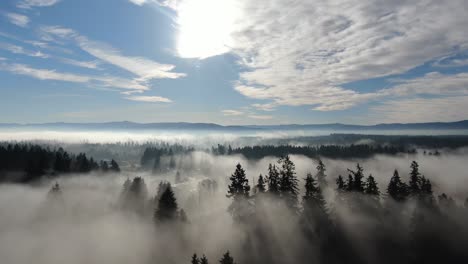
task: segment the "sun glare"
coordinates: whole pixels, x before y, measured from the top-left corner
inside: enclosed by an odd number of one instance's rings
[[[185,0],[178,8],[178,24],[179,28],[177,44],[177,49],[179,56],[186,58],[197,58],[201,59],[225,53],[229,51],[232,42],[231,33],[234,31],[236,22],[239,16],[239,11],[235,0]]]

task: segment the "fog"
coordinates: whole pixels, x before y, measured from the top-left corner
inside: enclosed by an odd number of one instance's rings
[[[231,251],[237,263],[281,263],[318,262],[322,250],[318,244],[307,244],[305,235],[293,223],[299,220],[293,215],[285,214],[281,205],[267,199],[261,207],[257,207],[256,221],[261,221],[263,231],[268,230],[268,235],[251,236],[259,231],[234,222],[227,209],[233,200],[226,198],[228,179],[238,162],[245,168],[250,185],[261,174],[266,175],[269,163],[275,163],[277,158],[269,157],[256,161],[250,161],[240,156],[216,156],[203,152],[194,152],[177,158],[177,169],[161,174],[153,174],[149,172],[124,171],[117,174],[68,175],[54,179],[46,179],[34,185],[0,184],[0,262],[9,264],[32,263],[38,264],[81,263],[146,263],[189,263],[192,253],[206,254],[211,263],[216,263],[227,250]],[[322,159],[327,167],[328,188],[324,190],[327,207],[338,218],[337,222],[344,228],[347,239],[354,241],[355,250],[367,261],[374,262],[377,255],[371,247],[375,230],[369,229],[367,225],[375,220],[336,203],[335,179],[340,174],[346,177],[348,168],[354,168],[357,162],[363,165],[365,176],[372,174],[376,179],[383,194],[394,169],[398,169],[403,179],[407,181],[412,159],[420,163],[420,171],[433,182],[435,195],[444,192],[452,196],[460,206],[468,195],[467,172],[467,154],[464,150],[439,156],[410,155],[388,156],[378,155],[371,159],[341,160]],[[125,179],[141,176],[146,183],[150,198],[155,196],[160,181],[168,181],[172,183],[179,207],[187,211],[189,223],[156,225],[152,218],[152,208],[144,216],[123,209],[118,205]],[[315,173],[317,161],[303,156],[292,156],[300,183],[302,196],[305,175],[309,172]],[[215,192],[206,194],[200,189],[199,182],[205,179],[215,179],[219,186]],[[59,201],[51,201],[48,192],[55,182],[59,182],[62,193]],[[185,181],[177,184],[174,179],[176,171],[180,171]],[[466,222],[466,213],[455,215],[457,221]],[[404,216],[405,221],[409,223],[409,217]],[[409,201],[406,206],[412,207]]]

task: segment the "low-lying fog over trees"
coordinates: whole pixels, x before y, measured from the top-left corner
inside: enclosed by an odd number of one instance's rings
[[[68,263],[178,263],[382,263],[464,263],[468,261],[466,246],[468,241],[467,164],[468,153],[465,149],[442,144],[424,147],[418,142],[401,145],[380,139],[362,137],[357,141],[326,144],[289,144],[248,145],[233,141],[205,145],[177,143],[111,143],[105,144],[45,142],[7,142],[0,144],[1,162],[0,173],[3,182],[0,187],[0,262],[49,264]],[[368,151],[375,149],[397,149],[403,146],[401,151],[392,152]],[[303,148],[316,151],[311,155],[296,152]],[[38,169],[32,178],[16,177],[32,175],[31,166]],[[245,155],[245,148],[251,152],[260,154]],[[359,150],[367,150],[366,155],[359,154]]]

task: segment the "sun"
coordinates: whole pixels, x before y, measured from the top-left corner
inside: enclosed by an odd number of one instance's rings
[[[184,58],[195,58],[202,59],[222,54],[228,52],[233,43],[231,33],[234,32],[239,15],[239,10],[235,0],[185,0],[178,8],[178,16],[177,20],[178,24],[177,51],[179,55]]]

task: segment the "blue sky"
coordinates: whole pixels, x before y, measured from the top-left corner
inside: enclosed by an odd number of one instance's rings
[[[201,0],[8,0],[0,2],[0,123],[128,121],[142,122],[211,122],[223,124],[358,123],[449,121],[468,119],[468,34],[467,1],[455,0],[448,2],[415,0],[395,3],[370,0],[293,1]]]

